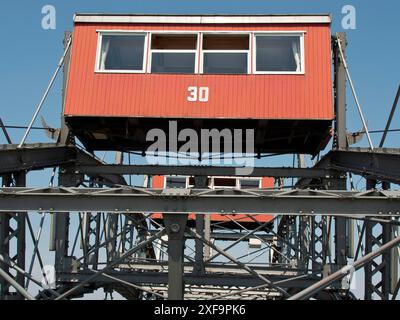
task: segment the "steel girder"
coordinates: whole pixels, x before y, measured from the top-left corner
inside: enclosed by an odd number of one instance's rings
[[[365,275],[364,279],[365,293],[364,295],[366,299],[370,300],[377,297],[382,300],[388,300],[390,295],[395,293],[395,287],[398,280],[397,269],[398,264],[397,259],[396,250],[388,250],[379,257],[370,260],[365,266]],[[388,223],[376,222],[368,220],[364,222],[365,232],[365,250],[366,254],[378,249],[393,239],[395,234],[394,231],[393,226]],[[375,188],[377,183],[375,180],[367,180],[367,188]],[[382,184],[383,189],[388,189],[391,187],[387,182]]]
[[[0,145],[0,174],[7,174],[27,170],[37,170],[52,167],[56,167],[65,164],[75,162],[77,157],[77,149],[74,147],[49,143],[43,144],[40,143],[36,144],[23,145],[25,146],[19,149],[17,145]]]
[[[77,148],[73,145],[68,145],[53,143],[38,143],[34,144],[25,144],[21,149],[16,145],[0,145],[0,173],[1,175],[19,172],[37,170],[48,168],[67,166],[74,165],[78,163],[87,165],[100,166],[104,164],[102,162],[91,155]],[[107,183],[122,185],[127,184],[122,176],[113,174],[96,174],[95,178],[100,181]],[[73,169],[73,173],[78,177],[84,176]],[[88,176],[94,177],[89,174]]]
[[[19,268],[25,269],[26,232],[26,213],[22,212],[14,212],[5,212],[0,215],[0,254],[8,259]],[[0,276],[0,299],[4,300],[15,299],[20,300],[25,298],[21,293],[10,290],[11,288],[10,283],[4,278]],[[10,185],[24,186],[26,183],[26,176],[25,172],[16,173],[4,176],[2,180],[2,184],[12,186]],[[15,277],[12,276],[20,287],[25,288],[25,276],[18,272]],[[11,276],[11,267],[5,263],[0,263],[0,267],[7,275]]]
[[[120,175],[127,174],[166,175],[221,176],[240,176],[241,168],[229,167],[189,166],[170,166],[136,165],[127,166],[121,165],[106,165],[89,154],[77,149],[76,147],[50,143],[48,144],[30,144],[18,149],[16,145],[0,145],[0,174],[41,169],[69,164],[75,164],[75,173],[103,179],[108,182],[122,185],[127,184]],[[299,181],[298,186],[307,186],[314,179],[330,177],[334,172],[350,172],[362,175],[370,179],[381,180],[400,184],[400,170],[398,164],[400,160],[400,149],[388,149],[384,148],[371,150],[364,148],[347,148],[330,151],[314,168],[288,168],[272,167],[268,168],[256,167],[250,175],[260,177],[296,177],[303,178]]]
[[[227,190],[167,189],[154,189],[123,187],[109,189],[89,188],[60,188],[0,188],[0,211],[78,212],[89,211],[105,211],[119,213],[152,212],[177,213],[234,214],[242,213],[257,214],[326,215],[363,216],[400,216],[400,191],[328,191],[306,190],[279,191],[263,190]]]
[[[393,293],[393,289],[391,276],[392,276],[391,272],[392,252],[389,250],[379,257],[368,262],[365,266],[365,276],[364,280],[365,288],[365,299],[370,300],[377,297],[382,300],[388,300],[391,292]],[[387,224],[382,224],[375,222],[366,221],[365,249],[366,253],[370,253],[375,249],[390,241],[393,237],[392,232],[392,226]]]
[[[352,147],[344,149],[332,150],[317,163],[314,168],[331,170],[344,173],[350,172],[359,175],[361,175],[368,179],[383,181],[400,184],[400,149],[396,148],[376,148],[372,151],[367,148],[357,148]],[[298,188],[306,188],[311,185],[320,185],[312,178],[301,178],[296,185]]]
[[[337,151],[331,151],[327,156],[329,160],[329,168],[339,170],[339,171],[350,172],[361,175],[369,179],[373,179],[377,180],[390,182],[398,184],[400,183],[400,149],[375,149],[372,151],[366,148],[347,148],[349,149]]]
[[[190,273],[183,274],[184,282],[188,285],[211,286],[221,287],[226,286],[249,287],[256,287],[265,284],[264,281],[254,276],[245,274],[222,274],[218,273],[214,274],[210,273],[203,275]],[[168,272],[161,272],[135,270],[131,271],[109,271],[106,275],[111,275],[122,280],[139,285],[147,285],[168,284]],[[278,285],[283,288],[293,288],[291,287],[306,288],[321,279],[311,275],[300,278],[296,276],[278,275],[269,275],[268,278],[275,282],[283,282]],[[76,273],[58,273],[59,280],[65,283],[77,283],[88,279],[94,273],[86,271],[79,271]],[[105,284],[113,282],[113,280],[99,274],[95,282],[97,285],[102,282]],[[93,283],[91,280],[87,283]]]
[[[165,166],[161,165],[110,165],[94,166],[82,165],[78,163],[76,167],[76,172],[84,174],[97,175],[111,174],[130,175],[172,175],[195,176],[221,176],[256,177],[273,177],[277,178],[284,177],[293,177],[316,178],[328,177],[334,171],[329,169],[319,168],[302,168],[280,167],[255,167],[250,174],[244,170],[239,170],[244,168],[237,167],[203,166],[175,166],[169,165]]]

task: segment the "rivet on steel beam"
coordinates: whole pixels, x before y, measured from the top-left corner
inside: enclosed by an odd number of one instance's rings
[[[177,233],[180,231],[180,227],[179,224],[173,223],[175,224],[171,224],[170,229],[172,232]]]

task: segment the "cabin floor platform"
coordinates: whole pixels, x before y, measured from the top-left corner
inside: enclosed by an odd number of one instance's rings
[[[243,152],[247,150],[246,141],[246,129],[254,129],[254,151],[259,154],[270,153],[296,153],[316,155],[320,150],[324,149],[331,138],[332,126],[332,121],[328,120],[269,120],[237,119],[196,119],[138,118],[114,117],[91,117],[65,116],[66,122],[73,132],[89,151],[103,151],[107,150],[145,152],[155,141],[146,141],[146,136],[151,129],[161,129],[166,135],[167,141],[171,135],[179,134],[181,130],[189,128],[195,130],[199,139],[199,146],[201,142],[201,130],[209,130],[216,129],[220,131],[226,129],[230,130],[235,139],[241,139]],[[242,129],[242,135],[234,135],[234,129]],[[178,150],[186,141],[178,142]],[[170,127],[172,122],[176,122],[176,129]],[[223,139],[221,139],[221,152],[223,149]],[[167,145],[166,147],[170,152],[171,150]]]

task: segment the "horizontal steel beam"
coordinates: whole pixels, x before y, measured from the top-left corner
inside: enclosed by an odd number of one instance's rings
[[[296,268],[284,269],[281,264],[279,266],[267,264],[251,264],[251,263],[246,265],[248,266],[258,273],[265,276],[297,276],[305,273],[307,271]],[[116,268],[120,270],[129,270],[154,271],[160,272],[168,270],[168,261],[147,262],[127,261],[117,265]],[[205,269],[208,274],[243,274],[248,275],[248,271],[232,263],[228,264],[216,263],[207,263]],[[192,273],[195,264],[190,262],[185,262],[183,265],[185,273]],[[185,236],[186,241],[189,238]]]
[[[92,178],[92,179],[96,179],[96,178],[109,183],[119,185],[125,185],[127,184],[125,179],[124,179],[122,175],[109,173],[111,174],[106,173],[102,174],[92,174],[88,173],[86,174]],[[102,160],[97,159],[90,154],[87,153],[81,150],[78,150],[77,159],[77,163],[85,163],[86,165],[93,166],[101,166],[105,164],[101,161]]]
[[[370,179],[381,180],[390,182],[400,184],[400,149],[375,149],[372,152],[370,149],[360,148],[350,148],[346,150],[331,151],[329,155],[329,164],[328,168],[358,174]]]
[[[34,144],[25,144],[22,148],[18,148],[18,145],[0,145],[0,175],[15,172],[37,170],[68,165],[74,165],[78,162],[82,164],[97,166],[104,165],[101,161],[95,158],[90,154],[78,149],[74,146],[69,146],[52,143],[38,143]],[[124,185],[127,183],[121,175],[113,174],[98,174],[94,176],[89,174],[87,175],[93,178],[98,178],[105,182],[113,184]]]
[[[246,235],[241,233],[219,232],[211,232],[210,234],[210,238],[217,241],[235,241],[239,239],[241,239]],[[247,241],[251,238],[257,238],[267,242],[272,242],[276,240],[276,236],[272,235],[266,235],[265,233],[261,234],[260,233],[256,233],[256,234],[250,236],[244,239],[243,240],[243,241]],[[186,239],[194,239],[194,237],[190,235],[186,235]],[[152,230],[148,233],[152,234],[156,232],[155,230]]]
[[[314,169],[321,169],[332,170],[345,173],[349,172],[363,176],[369,179],[385,181],[397,184],[400,184],[400,149],[392,148],[376,148],[372,151],[367,148],[349,148],[341,150],[335,150],[331,151],[326,155],[315,165]],[[314,178],[303,177],[297,182],[296,187],[305,188],[312,184]]]
[[[216,274],[196,275],[191,273],[189,274],[184,274],[184,280],[185,284],[189,285],[220,286],[254,287],[265,284],[262,280],[253,276],[240,274],[239,275],[225,274]],[[154,272],[148,271],[144,272],[140,271],[130,271],[126,272],[122,271],[109,271],[107,274],[125,281],[139,285],[162,284],[168,284],[168,272]],[[303,278],[296,279],[297,276],[280,276],[273,275],[268,277],[274,282],[286,280],[290,280],[279,284],[280,287],[287,288],[306,288],[317,282],[320,278],[311,276]],[[79,271],[76,273],[57,273],[57,279],[63,283],[73,283],[75,284],[88,279],[94,273],[85,271]],[[105,284],[113,283],[115,281],[105,276],[99,275],[94,282],[96,286],[100,287]]]
[[[244,172],[243,168],[238,167],[208,166],[176,166],[142,165],[112,165],[90,166],[78,164],[76,167],[76,173],[93,174],[108,174],[131,175],[163,175],[198,176],[232,176],[255,177],[273,177],[277,178],[286,177],[297,177],[314,178],[331,176],[332,170],[315,168],[301,168],[279,167],[255,167],[251,173]]]
[[[76,148],[63,145],[59,145],[50,143],[48,144],[28,144],[21,148],[17,148],[17,145],[0,145],[0,174],[4,174],[21,171],[30,170],[40,170],[46,168],[53,167],[75,162],[76,161],[77,153]]]
[[[78,212],[87,211],[103,211],[119,213],[155,212],[172,213],[236,214],[243,213],[251,214],[328,215],[388,216],[400,216],[400,191],[368,191],[364,192],[350,191],[330,191],[304,190],[278,191],[257,189],[249,190],[224,190],[168,189],[152,189],[123,187],[107,189],[91,188],[60,188],[0,188],[0,211]]]

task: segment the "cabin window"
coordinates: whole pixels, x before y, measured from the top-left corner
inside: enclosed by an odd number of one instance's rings
[[[187,178],[185,177],[166,177],[166,184],[165,182],[166,188],[186,188],[186,184]]]
[[[248,74],[249,52],[249,34],[203,34],[203,74]]]
[[[295,35],[291,34],[283,35],[255,35],[256,51],[256,64],[255,62],[256,69],[256,73],[303,73],[304,71],[302,45],[303,37],[302,35]]]
[[[241,179],[240,182],[240,189],[251,189],[260,188],[260,179]]]
[[[101,46],[99,56],[99,60],[98,71],[109,71],[144,72],[144,59],[145,35],[133,34],[101,34]]]
[[[190,188],[194,188],[196,184],[194,177],[189,177],[188,180],[188,187]],[[205,185],[207,189],[210,186],[212,178],[211,180],[211,178],[207,178],[206,184]]]
[[[158,73],[191,74],[195,73],[196,65],[197,35],[175,34],[153,34],[151,40],[151,73]]]
[[[237,186],[237,179],[235,178],[213,178],[213,186],[215,189],[222,188],[236,188]]]

